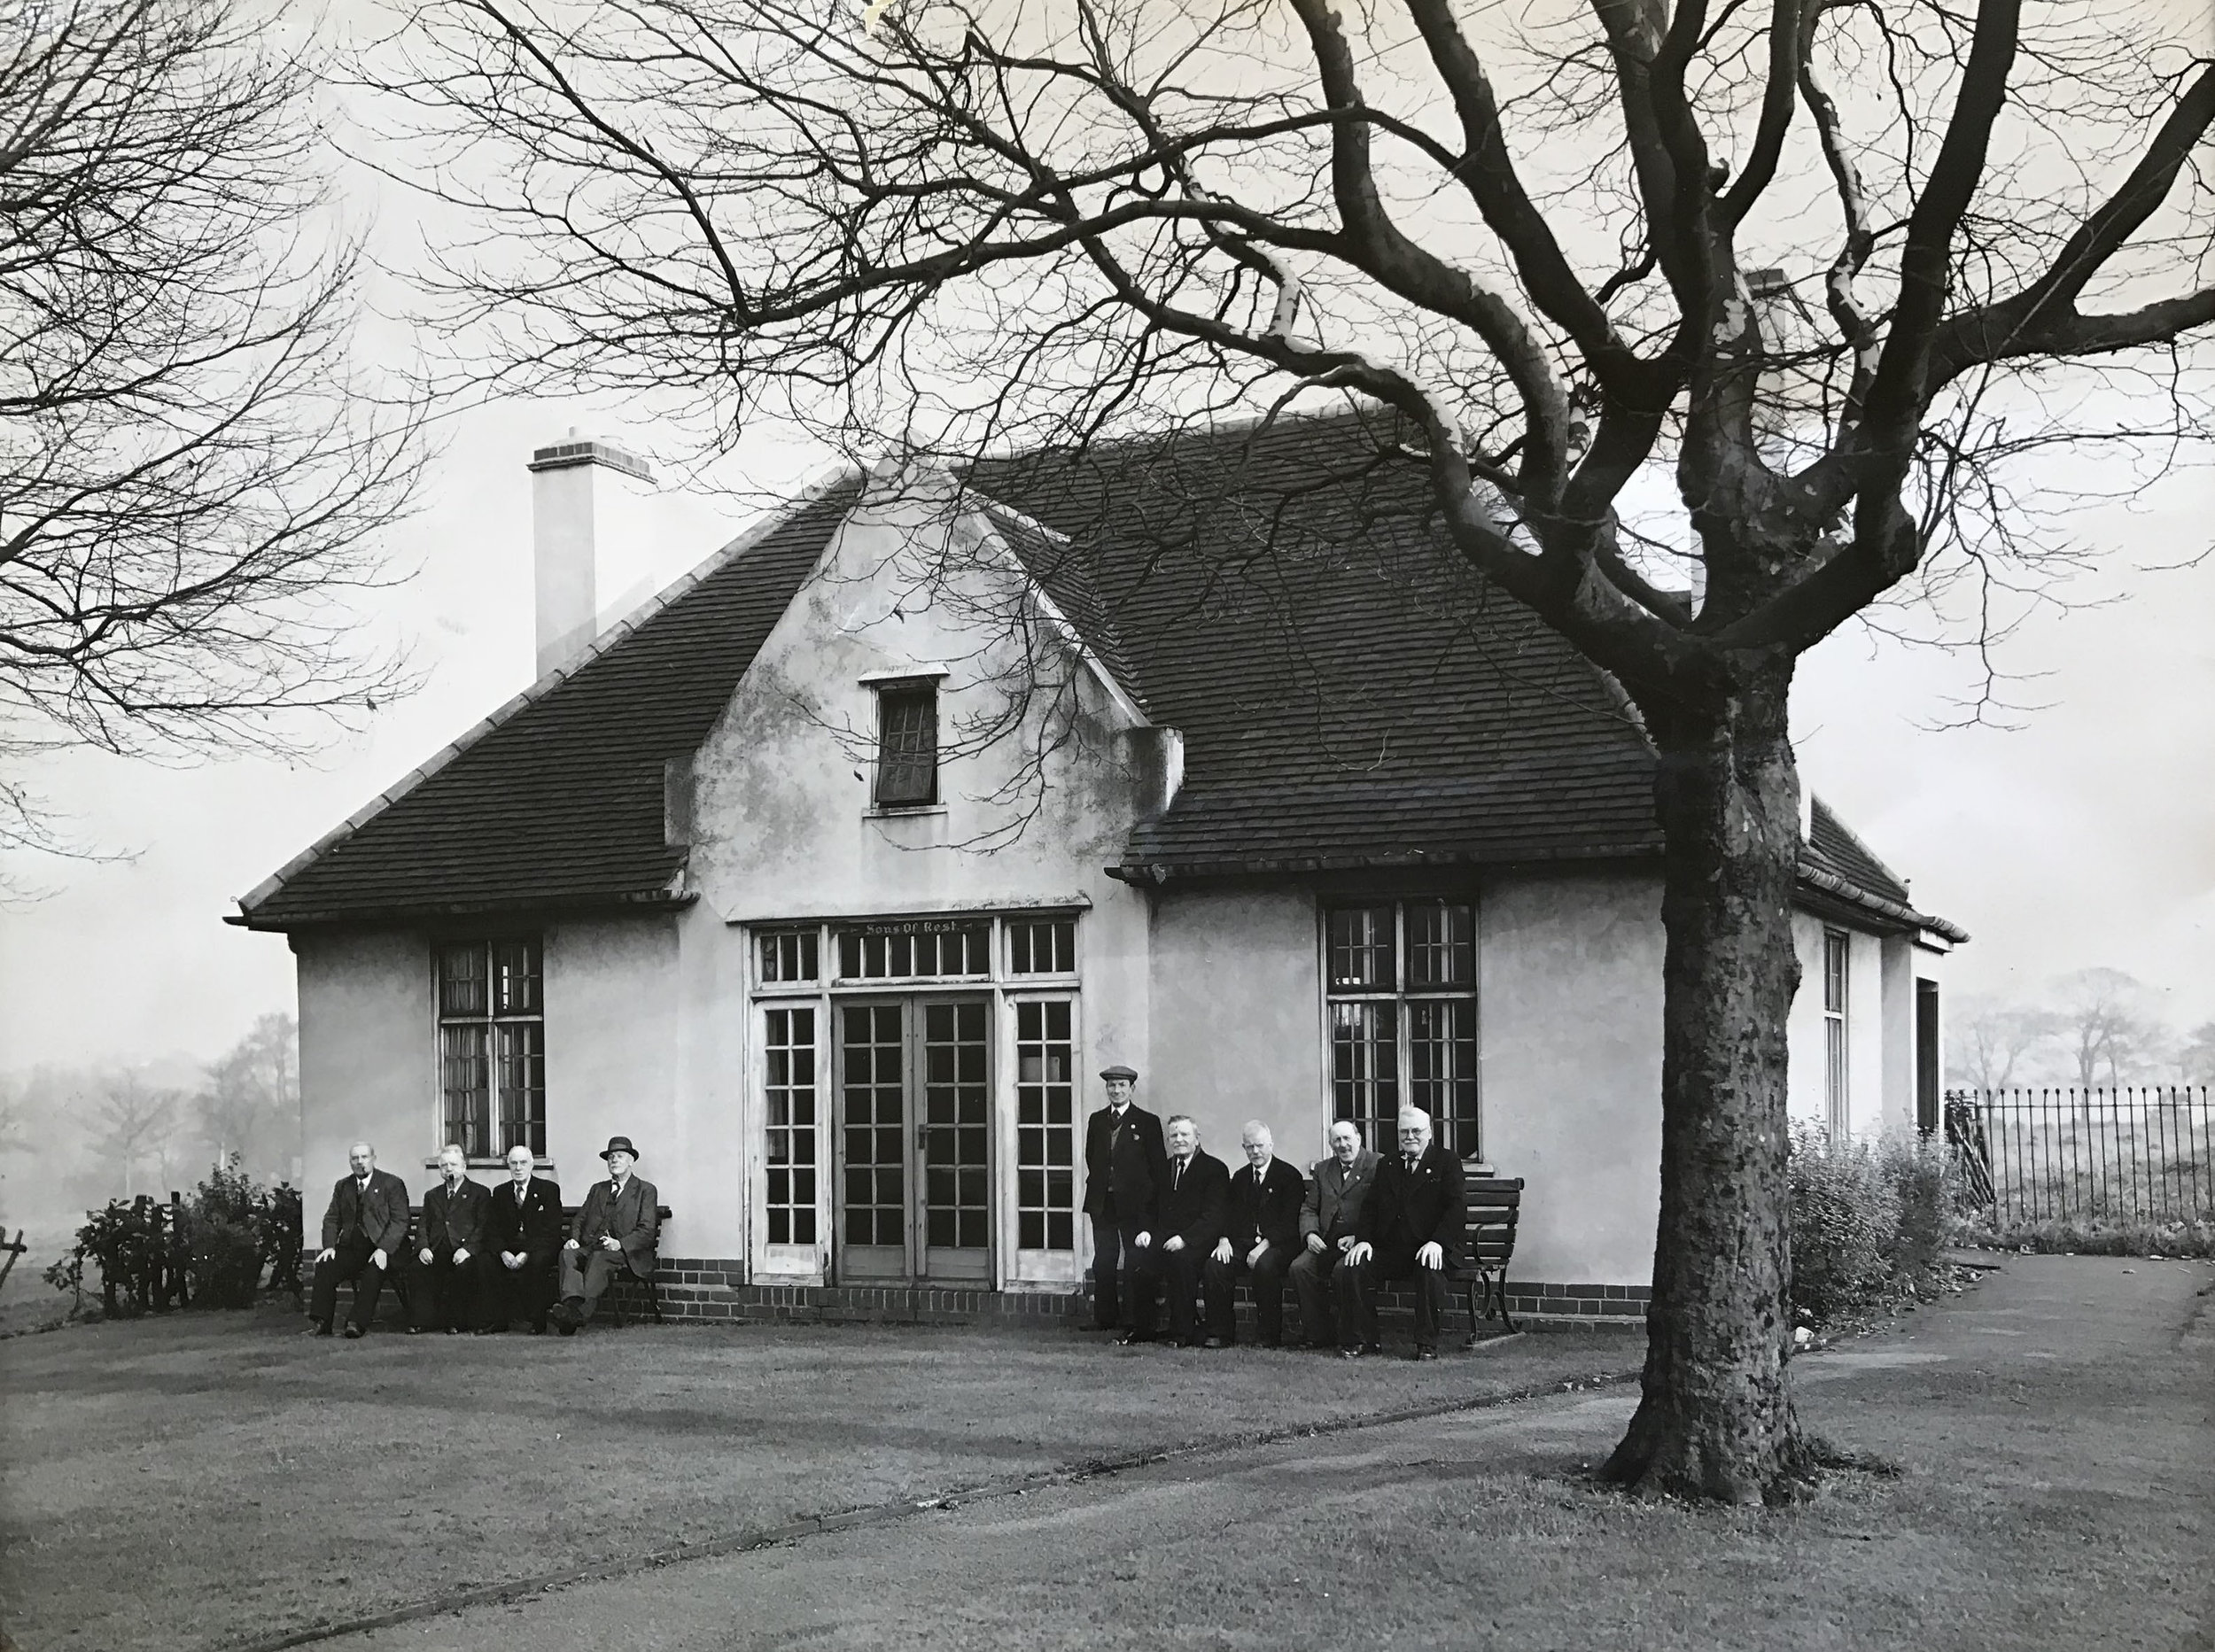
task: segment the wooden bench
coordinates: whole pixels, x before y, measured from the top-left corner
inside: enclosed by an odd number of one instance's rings
[[[649,1315],[656,1324],[664,1323],[656,1278],[650,1276],[641,1281],[626,1270],[612,1282],[604,1299],[618,1329],[626,1322],[623,1310],[623,1298],[632,1290],[643,1291]],[[408,1299],[409,1277],[420,1266],[416,1259],[420,1245],[422,1207],[419,1204],[410,1206],[408,1234],[403,1263],[391,1281],[401,1316],[412,1317],[414,1305]],[[582,1205],[563,1206],[563,1234],[571,1229]],[[673,1215],[671,1207],[664,1204],[657,1207],[657,1221],[665,1224]],[[294,1294],[300,1295],[296,1264]],[[549,1267],[558,1267],[557,1261],[549,1263]]]
[[[1470,1327],[1467,1346],[1473,1347],[1485,1339],[1478,1330],[1481,1319],[1496,1313],[1511,1335],[1520,1330],[1509,1310],[1504,1289],[1506,1270],[1512,1255],[1525,1179],[1466,1175],[1464,1264],[1448,1273],[1448,1281],[1465,1285]]]

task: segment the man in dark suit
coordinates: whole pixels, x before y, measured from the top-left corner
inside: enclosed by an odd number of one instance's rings
[[[558,1183],[532,1175],[534,1159],[530,1148],[518,1143],[506,1155],[509,1180],[489,1192],[486,1201],[481,1277],[485,1317],[477,1329],[479,1335],[504,1332],[516,1318],[529,1319],[532,1334],[544,1334],[552,1301],[554,1260],[561,1242],[562,1203]]]
[[[1330,1156],[1317,1162],[1308,1183],[1300,1222],[1303,1249],[1288,1271],[1300,1308],[1302,1338],[1310,1348],[1327,1347],[1338,1339],[1335,1277],[1345,1254],[1356,1242],[1360,1214],[1373,1188],[1380,1162],[1378,1155],[1364,1146],[1358,1125],[1350,1121],[1338,1121],[1329,1131]],[[1349,1322],[1344,1329],[1342,1339],[1348,1346],[1359,1347],[1358,1330]]]
[[[633,1174],[638,1152],[628,1136],[616,1136],[600,1155],[609,1167],[610,1178],[591,1187],[575,1220],[570,1238],[560,1253],[561,1302],[555,1317],[563,1335],[568,1336],[591,1319],[600,1297],[620,1271],[649,1281],[657,1264],[658,1195],[654,1184]]]
[[[417,1257],[416,1289],[413,1292],[413,1330],[427,1329],[433,1315],[448,1335],[474,1328],[481,1269],[478,1258],[483,1248],[488,1195],[486,1189],[467,1177],[464,1150],[457,1144],[447,1144],[439,1153],[440,1179],[424,1196]]]
[[[322,1244],[313,1279],[309,1313],[315,1335],[331,1335],[338,1283],[353,1282],[354,1306],[345,1333],[346,1338],[360,1338],[372,1322],[378,1299],[388,1279],[398,1284],[397,1269],[404,1266],[410,1214],[408,1190],[398,1175],[376,1169],[374,1150],[368,1143],[357,1143],[348,1151],[352,1173],[338,1181],[322,1224]]]
[[[1154,1295],[1158,1287],[1168,1291],[1169,1338],[1188,1347],[1200,1345],[1194,1325],[1195,1296],[1202,1266],[1224,1234],[1228,1216],[1228,1172],[1222,1161],[1200,1150],[1198,1127],[1188,1116],[1172,1115],[1164,1129],[1167,1160],[1154,1226],[1134,1236],[1139,1257],[1130,1330],[1120,1339],[1126,1344],[1154,1340]]]
[[[1444,1272],[1459,1262],[1466,1216],[1464,1174],[1460,1161],[1433,1141],[1430,1117],[1418,1110],[1403,1109],[1398,1117],[1399,1154],[1383,1160],[1356,1227],[1357,1237],[1339,1270],[1341,1334],[1357,1330],[1360,1342],[1344,1341],[1341,1358],[1379,1352],[1375,1299],[1376,1287],[1383,1282],[1411,1278],[1415,1286],[1415,1359],[1434,1359],[1445,1296]]]
[[[1294,1167],[1274,1156],[1272,1132],[1264,1122],[1251,1120],[1242,1128],[1241,1143],[1247,1163],[1229,1177],[1226,1229],[1210,1255],[1204,1270],[1209,1322],[1207,1347],[1228,1346],[1235,1342],[1234,1287],[1239,1277],[1250,1277],[1255,1299],[1257,1332],[1262,1346],[1281,1347],[1283,1291],[1287,1270],[1301,1250],[1299,1232],[1306,1182]]]
[[[1088,1117],[1085,1152],[1086,1183],[1084,1209],[1091,1220],[1093,1245],[1094,1322],[1098,1330],[1117,1330],[1124,1302],[1135,1295],[1136,1238],[1155,1221],[1157,1192],[1167,1179],[1166,1152],[1161,1120],[1132,1101],[1138,1075],[1131,1066],[1117,1065],[1101,1070],[1108,1104]]]

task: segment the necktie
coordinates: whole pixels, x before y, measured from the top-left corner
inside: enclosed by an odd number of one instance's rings
[[[1176,1190],[1181,1186],[1181,1176],[1186,1162],[1180,1159],[1177,1163],[1173,1171],[1172,1184],[1172,1191]]]
[[[1418,1161],[1418,1156],[1409,1155],[1404,1157],[1404,1163],[1407,1173],[1411,1175],[1415,1173]]]

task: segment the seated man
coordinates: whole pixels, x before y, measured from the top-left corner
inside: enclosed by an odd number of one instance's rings
[[[312,1284],[309,1314],[316,1336],[331,1335],[338,1283],[349,1280],[353,1285],[353,1309],[344,1335],[349,1339],[361,1338],[372,1322],[382,1291],[389,1277],[398,1284],[394,1269],[404,1263],[410,1214],[408,1190],[398,1175],[376,1169],[374,1149],[364,1141],[349,1148],[350,1175],[338,1180],[323,1221],[322,1239]]]
[[[533,1176],[534,1156],[527,1146],[517,1143],[506,1155],[509,1180],[489,1192],[486,1204],[480,1277],[484,1318],[477,1328],[478,1335],[505,1332],[515,1319],[527,1318],[533,1335],[544,1334],[553,1296],[553,1267],[561,1237],[562,1206],[560,1189],[553,1180]]]
[[[1342,1359],[1379,1351],[1375,1296],[1379,1284],[1407,1278],[1415,1282],[1415,1359],[1434,1360],[1445,1297],[1444,1269],[1456,1265],[1463,1245],[1466,1213],[1462,1162],[1433,1141],[1430,1116],[1410,1107],[1398,1114],[1399,1154],[1384,1160],[1339,1274]]]
[[[1169,1295],[1169,1338],[1188,1347],[1200,1345],[1193,1324],[1196,1291],[1202,1265],[1223,1235],[1227,1216],[1228,1172],[1222,1161],[1200,1150],[1198,1127],[1188,1115],[1173,1115],[1166,1123],[1167,1175],[1159,1191],[1155,1228],[1139,1233],[1134,1242],[1139,1257],[1130,1328],[1119,1340],[1125,1344],[1152,1342],[1156,1291],[1165,1287]]]
[[[629,1137],[617,1135],[600,1155],[610,1167],[610,1179],[592,1186],[577,1216],[569,1239],[560,1253],[561,1302],[555,1317],[563,1335],[568,1336],[590,1320],[605,1289],[620,1270],[643,1280],[651,1280],[657,1263],[658,1194],[653,1184],[632,1174],[638,1154]]]
[[[1251,1120],[1242,1128],[1241,1141],[1247,1163],[1229,1178],[1227,1231],[1216,1245],[1204,1269],[1210,1329],[1207,1347],[1228,1346],[1235,1342],[1234,1286],[1239,1277],[1250,1276],[1255,1300],[1258,1339],[1264,1348],[1282,1346],[1283,1290],[1287,1270],[1300,1252],[1299,1228],[1306,1181],[1291,1164],[1274,1158],[1272,1133],[1264,1122]]]
[[[457,1143],[442,1147],[439,1158],[440,1180],[427,1192],[424,1201],[417,1260],[419,1267],[411,1330],[425,1330],[433,1317],[448,1335],[474,1328],[481,1268],[476,1258],[482,1252],[488,1191],[467,1176],[465,1152]]]
[[[1359,1127],[1352,1121],[1338,1121],[1329,1131],[1330,1156],[1317,1162],[1307,1184],[1301,1221],[1303,1250],[1288,1271],[1299,1305],[1302,1337],[1309,1348],[1328,1347],[1338,1340],[1336,1275],[1346,1253],[1356,1243],[1359,1215],[1374,1185],[1380,1158],[1363,1145]],[[1358,1330],[1348,1324],[1342,1338],[1347,1346],[1359,1347]]]

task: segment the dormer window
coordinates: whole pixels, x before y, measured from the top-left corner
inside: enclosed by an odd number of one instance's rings
[[[877,681],[878,741],[874,803],[880,808],[929,806],[937,803],[937,684],[935,679]]]

